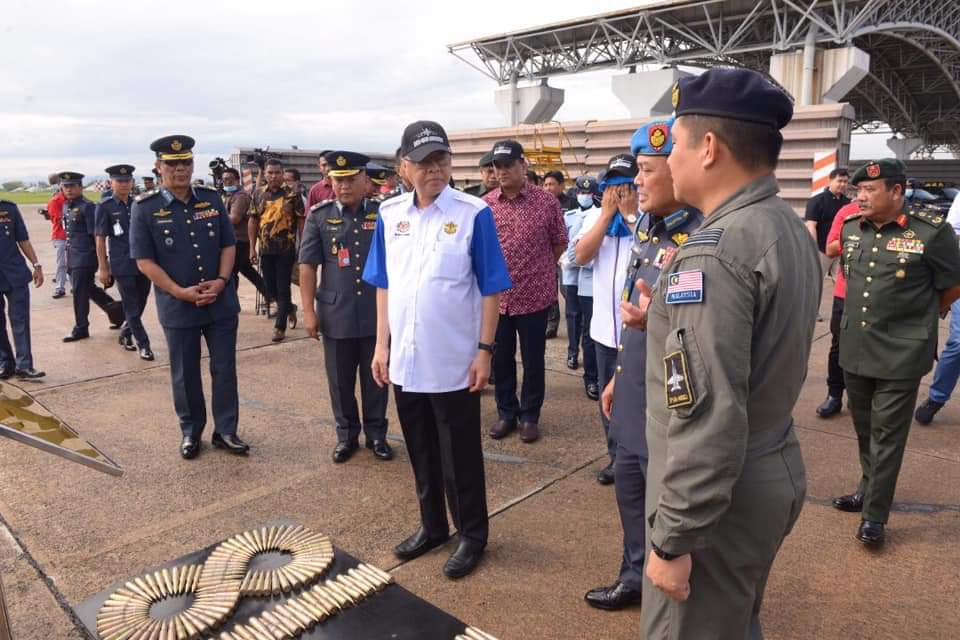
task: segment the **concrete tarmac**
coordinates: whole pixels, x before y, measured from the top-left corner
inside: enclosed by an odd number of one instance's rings
[[[199,459],[185,462],[178,454],[179,431],[172,405],[166,347],[152,300],[143,318],[158,360],[147,364],[117,345],[117,336],[96,306],[91,308],[91,339],[67,345],[59,340],[73,325],[71,298],[51,300],[55,261],[47,223],[32,206],[21,207],[48,281],[31,295],[35,366],[48,372],[42,383],[18,383],[124,467],[124,477],[110,477],[7,440],[0,440],[0,564],[15,639],[85,638],[70,608],[118,579],[130,576],[280,516],[329,534],[335,544],[364,560],[391,571],[400,584],[448,612],[502,639],[638,639],[639,608],[613,613],[592,610],[582,601],[584,591],[615,579],[620,560],[621,531],[612,487],[599,486],[593,476],[607,462],[597,406],[584,395],[581,372],[566,369],[564,326],[560,338],[548,342],[546,399],[541,420],[542,440],[527,446],[514,435],[498,442],[483,436],[492,533],[487,555],[474,575],[454,583],[439,573],[452,544],[405,564],[393,558],[392,547],[415,529],[419,521],[412,476],[391,400],[390,438],[398,457],[384,464],[363,449],[347,464],[334,465],[330,458],[335,439],[320,346],[297,328],[280,344],[270,343],[272,322],[254,314],[253,286],[242,281],[238,363],[241,409],[240,435],[253,447],[249,458],[236,458],[209,446],[210,426]],[[806,384],[794,413],[807,467],[809,495],[800,520],[779,555],[768,585],[762,618],[767,639],[957,638],[960,620],[960,403],[947,404],[930,427],[913,425],[885,548],[869,551],[853,538],[859,517],[832,509],[831,497],[854,489],[859,476],[855,439],[848,411],[824,421],[813,412],[824,397],[829,326],[819,322]],[[484,429],[497,418],[491,390],[483,398]],[[829,318],[829,281],[822,313]]]

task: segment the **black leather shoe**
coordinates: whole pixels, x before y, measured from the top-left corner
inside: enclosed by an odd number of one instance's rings
[[[89,338],[89,330],[84,330],[75,329],[61,340],[66,343],[67,343]]]
[[[354,441],[352,442],[338,442],[332,454],[332,459],[334,463],[343,463],[350,459],[359,447],[358,442]]]
[[[16,377],[21,380],[33,380],[41,378],[45,376],[45,371],[40,371],[34,368],[28,369],[16,369],[15,372]]]
[[[573,354],[568,356],[566,363],[567,368],[573,370],[577,370],[579,365],[577,355]]]
[[[516,418],[509,420],[505,420],[501,419],[497,421],[493,427],[491,427],[488,433],[490,437],[496,440],[502,439],[517,428],[517,422]]]
[[[0,380],[5,380],[11,378],[15,372],[15,368],[5,368],[0,371]]]
[[[598,587],[587,592],[584,597],[585,601],[592,607],[605,610],[618,610],[638,604],[641,600],[641,591],[633,589],[618,581],[608,587]]]
[[[134,341],[132,335],[125,335],[121,333],[118,338],[118,342],[125,350],[132,351],[136,351],[137,347],[135,346]]]
[[[392,449],[385,440],[366,440],[365,444],[366,448],[372,450],[376,458],[386,461],[392,460],[394,457],[394,453]]]
[[[149,347],[141,347],[139,350],[139,356],[142,360],[149,361],[154,361],[155,357],[152,351]]]
[[[445,543],[449,539],[449,535],[438,538],[430,538],[426,530],[421,526],[414,534],[396,546],[393,552],[397,558],[404,561],[412,560]]]
[[[195,439],[191,436],[184,436],[182,439],[180,448],[181,456],[185,459],[192,459],[197,456],[200,448],[200,439]]]
[[[856,536],[858,540],[867,545],[883,545],[885,537],[885,524],[866,520],[863,520],[859,526]]]
[[[828,395],[828,396],[825,400],[816,410],[817,415],[822,418],[827,418],[837,414],[842,410],[842,400],[841,398]]]
[[[917,422],[923,425],[929,425],[938,411],[944,406],[943,404],[932,400],[928,397],[921,405],[917,407],[915,414],[915,418]]]
[[[64,297],[66,293],[62,290],[56,290],[52,296],[53,299],[59,299]]]
[[[290,305],[290,310],[288,314],[288,327],[291,329],[295,329],[297,326],[298,317],[297,319],[297,306],[293,304]]]
[[[847,512],[858,512],[862,511],[864,495],[858,492],[856,493],[838,497],[833,500],[833,505],[836,509]]]
[[[555,339],[558,335],[558,328],[554,327],[547,327],[545,335],[545,339]]]
[[[588,398],[595,401],[599,400],[600,394],[599,387],[597,383],[590,383],[585,385],[585,391]]]
[[[451,555],[443,567],[443,574],[447,577],[453,579],[458,579],[469,575],[475,568],[481,559],[483,555],[485,547],[479,543],[465,538],[461,538],[458,547]]]
[[[235,435],[229,434],[222,434],[214,433],[212,437],[212,443],[215,448],[221,448],[226,450],[230,453],[237,455],[246,455],[249,451],[249,446]]]
[[[614,483],[615,479],[613,463],[612,462],[598,472],[596,478],[598,483],[602,485],[609,485]]]

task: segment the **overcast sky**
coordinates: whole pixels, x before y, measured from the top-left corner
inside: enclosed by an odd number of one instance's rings
[[[363,2],[172,0],[163,3],[132,0],[120,3],[73,0],[4,0],[0,40],[0,180],[44,176],[53,171],[70,169],[97,176],[109,163],[135,163],[141,176],[153,162],[148,143],[162,135],[182,132],[197,138],[198,166],[239,146],[329,148],[392,152],[397,147],[403,126],[416,119],[434,119],[449,130],[502,126],[503,120],[493,103],[494,82],[447,52],[447,44],[512,30],[644,4],[640,2],[486,0],[479,2],[410,3],[367,0]],[[551,85],[566,89],[565,103],[555,118],[564,121],[629,117],[627,110],[610,92],[610,71],[551,78]],[[862,146],[855,137],[854,157]]]

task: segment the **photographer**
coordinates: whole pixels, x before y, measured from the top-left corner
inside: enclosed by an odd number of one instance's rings
[[[230,220],[233,225],[237,241],[236,257],[233,270],[234,284],[239,287],[239,274],[243,274],[250,283],[254,285],[263,297],[268,301],[270,300],[263,279],[250,261],[250,249],[248,233],[248,215],[251,203],[250,195],[240,187],[240,176],[237,170],[231,167],[227,167],[222,170],[219,181],[221,188],[221,195]]]

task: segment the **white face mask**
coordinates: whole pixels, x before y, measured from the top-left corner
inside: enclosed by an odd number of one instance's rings
[[[577,195],[577,200],[581,208],[585,209],[593,206],[594,202],[592,194],[588,193],[581,193]]]
[[[230,193],[236,192],[239,188],[238,185],[234,185],[226,186],[226,184],[223,188],[224,191]]]

